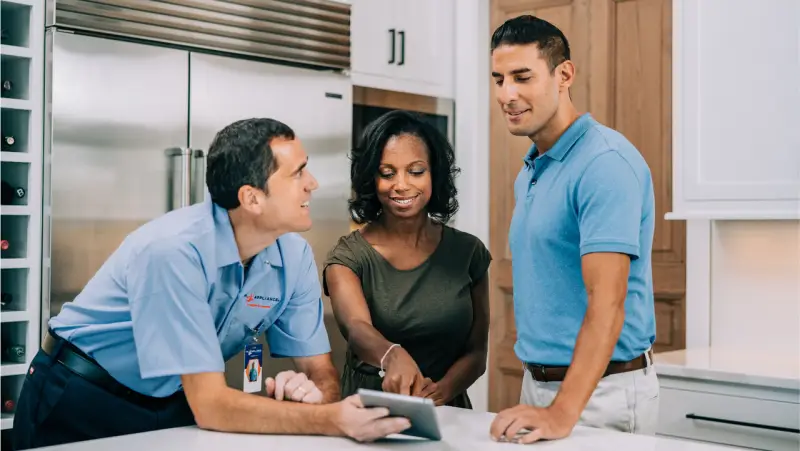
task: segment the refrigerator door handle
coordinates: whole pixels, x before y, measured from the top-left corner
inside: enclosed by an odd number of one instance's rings
[[[192,160],[191,155],[193,150],[186,148],[176,148],[165,149],[166,156],[169,159],[167,177],[168,175],[167,211],[190,205],[192,185],[191,168]]]
[[[206,166],[205,165],[205,154],[203,150],[199,149],[192,149],[192,161],[191,192],[191,204],[199,203],[204,201],[206,188],[205,177]]]

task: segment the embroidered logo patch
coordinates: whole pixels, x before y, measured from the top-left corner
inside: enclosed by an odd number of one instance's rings
[[[247,306],[255,308],[262,308],[269,309],[280,300],[275,297],[267,297],[259,295],[247,294],[246,297],[246,302]]]

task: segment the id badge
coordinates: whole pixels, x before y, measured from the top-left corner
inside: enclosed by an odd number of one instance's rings
[[[261,391],[262,383],[262,345],[257,343],[253,343],[245,345],[244,372],[244,377],[243,390],[247,393],[256,393]]]

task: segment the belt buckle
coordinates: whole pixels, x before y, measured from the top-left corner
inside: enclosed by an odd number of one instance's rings
[[[533,379],[538,382],[548,382],[547,377],[547,369],[544,365],[530,364],[529,363],[528,368]],[[541,377],[537,377],[537,372],[540,372]]]

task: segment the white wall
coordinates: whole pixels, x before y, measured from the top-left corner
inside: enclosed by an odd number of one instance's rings
[[[460,210],[455,219],[455,227],[479,237],[488,247],[489,239],[489,55],[489,0],[459,0],[456,8],[455,35],[456,48],[455,93],[455,139],[456,161],[462,172],[457,181],[459,196]],[[488,371],[467,391],[476,411],[488,411]]]
[[[712,346],[723,345],[739,349],[750,348],[769,353],[794,356],[800,360],[800,221],[718,221],[711,224],[711,293],[710,338]]]
[[[711,346],[749,349],[800,360],[800,221],[792,220],[758,221],[726,221],[688,220],[687,226],[687,348]]]

